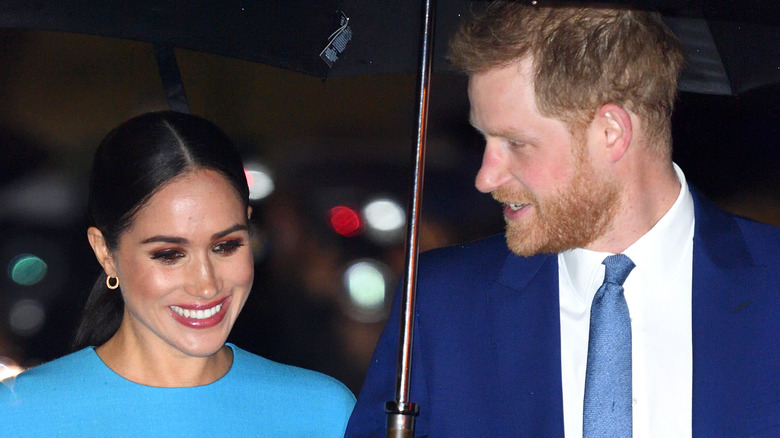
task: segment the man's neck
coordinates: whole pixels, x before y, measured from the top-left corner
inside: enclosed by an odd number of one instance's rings
[[[622,188],[620,194],[617,212],[610,226],[603,236],[586,247],[586,249],[617,254],[622,252],[650,230],[670,209],[679,195],[681,187],[680,182],[671,163],[663,164],[659,162],[653,163],[643,163],[637,166],[632,166],[621,175]]]

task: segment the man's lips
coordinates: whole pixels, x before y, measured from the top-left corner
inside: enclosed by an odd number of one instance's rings
[[[530,205],[526,203],[505,203],[505,205],[509,207],[511,210],[516,211],[517,211],[528,205]]]
[[[531,204],[527,203],[504,203],[504,215],[507,220],[517,220],[526,213],[527,209]]]
[[[226,298],[217,302],[204,304],[180,305],[173,305],[169,306],[170,314],[180,323],[186,326],[194,328],[206,328],[211,327],[220,323],[226,314],[227,309],[230,301]]]

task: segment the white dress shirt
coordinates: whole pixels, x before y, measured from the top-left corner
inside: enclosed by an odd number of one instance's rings
[[[692,320],[691,305],[694,216],[693,202],[682,172],[675,163],[674,167],[681,185],[681,191],[672,207],[651,229],[624,252],[636,265],[624,283],[625,295],[631,319],[632,335],[633,424],[633,438],[658,437],[690,437],[692,420]],[[604,277],[603,258],[612,254],[579,249],[558,254],[561,332],[562,385],[565,434],[567,438],[582,437],[582,420],[591,302]]]

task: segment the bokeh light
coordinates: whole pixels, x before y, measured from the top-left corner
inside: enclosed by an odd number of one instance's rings
[[[340,235],[347,237],[353,237],[362,233],[364,229],[365,225],[359,213],[350,207],[340,205],[330,209],[327,214],[327,219],[329,224],[334,231]]]
[[[371,259],[361,259],[350,264],[344,272],[343,281],[346,288],[351,316],[363,322],[375,322],[384,318],[386,314],[389,278],[389,268],[379,261]]]
[[[260,200],[265,198],[271,194],[274,190],[275,186],[271,172],[267,167],[257,164],[246,164],[245,173],[250,193],[249,197],[253,200]]]
[[[394,231],[404,226],[406,221],[403,208],[396,202],[389,199],[382,198],[373,200],[366,204],[363,210],[366,220],[368,226],[379,231]]]
[[[0,383],[8,386],[12,388],[13,382],[12,378],[16,377],[20,373],[23,371],[23,368],[19,367],[16,363],[9,358],[4,357],[0,357]]]
[[[9,299],[32,298],[39,300],[47,307],[70,284],[81,282],[68,277],[73,274],[69,266],[87,245],[80,240],[78,248],[73,247],[74,244],[66,233],[49,230],[42,230],[9,223],[4,237],[0,242],[0,294],[7,296]],[[7,315],[12,303],[0,303],[3,315]],[[91,277],[92,269],[87,270]]]
[[[12,259],[8,267],[8,274],[12,281],[20,285],[27,286],[31,286],[40,282],[46,275],[48,268],[47,264],[40,258],[31,254],[20,254]]]
[[[386,198],[376,198],[366,203],[363,209],[363,214],[366,220],[367,234],[372,240],[385,244],[393,243],[402,240],[404,228],[406,224],[405,210],[396,201]]]
[[[44,326],[45,312],[44,306],[39,301],[32,299],[22,299],[13,304],[9,312],[9,324],[12,331],[17,335],[27,337],[35,335]]]

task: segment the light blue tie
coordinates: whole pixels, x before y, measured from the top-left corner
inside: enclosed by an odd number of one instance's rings
[[[629,313],[623,292],[622,285],[635,265],[626,255],[619,254],[606,257],[602,263],[606,266],[604,282],[595,294],[591,308],[590,325],[583,416],[583,438],[624,438],[632,436],[632,404],[631,329]]]

